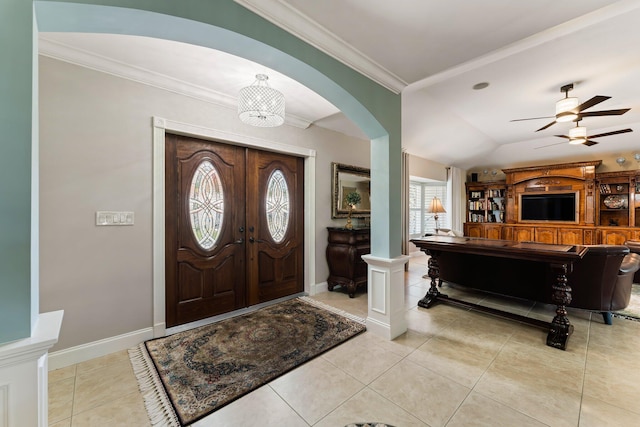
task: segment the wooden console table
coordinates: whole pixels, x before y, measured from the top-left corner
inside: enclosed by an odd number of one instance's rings
[[[419,307],[428,308],[437,302],[447,303],[466,307],[540,327],[548,330],[547,345],[565,350],[569,337],[573,331],[573,327],[570,323],[565,306],[571,302],[571,289],[567,284],[567,275],[573,271],[573,262],[584,257],[588,249],[584,246],[543,244],[532,242],[522,242],[464,237],[440,236],[432,236],[410,240],[418,247],[430,256],[428,263],[428,275],[431,280],[430,288],[424,298],[418,302]],[[552,301],[557,305],[556,314],[551,323],[452,298],[439,292],[437,285],[439,278],[439,270],[438,259],[444,252],[449,256],[475,255],[490,258],[508,258],[516,260],[524,260],[546,264],[552,269],[557,280],[551,286]],[[481,274],[488,272],[477,272]],[[512,285],[517,286],[517,282]]]
[[[346,288],[350,297],[353,298],[358,287],[362,286],[366,287],[368,270],[366,262],[362,260],[361,256],[370,253],[370,228],[356,228],[350,229],[334,227],[328,227],[328,244],[326,250],[326,256],[329,268],[330,274],[327,280],[329,291],[333,291],[334,287],[338,285]]]

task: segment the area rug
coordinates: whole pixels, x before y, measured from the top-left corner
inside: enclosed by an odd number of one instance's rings
[[[354,423],[346,425],[345,427],[394,427],[390,425],[383,423],[378,423],[375,422],[371,423]]]
[[[152,425],[187,426],[307,361],[364,331],[364,320],[356,317],[334,311],[329,307],[305,297],[286,301],[243,315],[162,338],[149,340],[128,351]]]
[[[629,305],[624,309],[613,312],[613,315],[617,317],[626,318],[630,320],[640,321],[640,284],[633,284],[631,297]]]

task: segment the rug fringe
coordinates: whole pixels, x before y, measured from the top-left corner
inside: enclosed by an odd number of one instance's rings
[[[134,373],[137,379],[139,388],[144,400],[145,406],[152,426],[180,427],[181,425],[173,408],[165,392],[160,379],[146,350],[144,343],[128,350],[130,359]]]
[[[347,312],[322,302],[306,296],[303,296],[298,299],[304,302],[334,313],[342,316],[349,319],[366,326],[366,319]]]

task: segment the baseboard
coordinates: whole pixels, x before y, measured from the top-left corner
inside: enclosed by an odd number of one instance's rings
[[[311,296],[324,292],[328,292],[328,284],[325,280],[325,282],[323,282],[311,285],[310,294]]]
[[[153,338],[153,327],[143,329],[77,346],[55,352],[49,353],[48,366],[49,371],[61,368],[116,352],[131,348],[142,342]]]

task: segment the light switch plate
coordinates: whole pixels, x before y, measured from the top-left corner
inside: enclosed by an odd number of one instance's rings
[[[134,225],[134,212],[120,211],[96,211],[96,226],[119,226]]]

